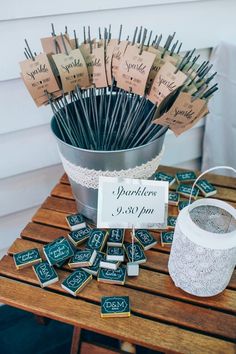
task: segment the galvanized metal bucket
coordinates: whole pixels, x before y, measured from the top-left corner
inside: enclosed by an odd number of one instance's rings
[[[166,130],[158,139],[157,139],[142,146],[124,150],[108,151],[98,151],[82,149],[65,143],[60,137],[60,133],[57,126],[55,117],[53,117],[51,123],[51,128],[56,138],[59,150],[65,170],[66,170],[64,161],[71,164],[72,168],[78,166],[85,170],[108,171],[113,171],[128,170],[147,163],[149,161],[153,160],[162,150]],[[66,171],[68,175],[76,202],[78,211],[95,224],[96,224],[97,214],[97,202],[98,190],[94,188],[88,188],[80,184],[80,182],[75,180],[68,171]],[[134,171],[132,178],[137,178]]]

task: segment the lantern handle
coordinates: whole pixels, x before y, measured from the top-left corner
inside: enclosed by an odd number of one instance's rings
[[[221,169],[225,169],[230,170],[236,173],[236,169],[232,168],[234,167],[226,166],[215,166],[217,167],[213,167],[207,170],[200,174],[194,182],[192,186],[191,191],[189,198],[189,202],[188,205],[190,205],[193,191],[196,184],[201,177],[207,173],[208,173],[214,170]]]

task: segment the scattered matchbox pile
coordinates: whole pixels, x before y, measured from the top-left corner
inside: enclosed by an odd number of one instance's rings
[[[82,215],[78,214],[66,216],[66,220],[70,228],[68,239],[62,236],[43,247],[43,254],[47,260],[43,260],[37,248],[30,249],[13,255],[14,262],[17,269],[20,269],[31,266],[42,288],[59,281],[59,277],[54,267],[61,268],[65,263],[74,271],[61,282],[61,287],[74,296],[77,296],[80,291],[92,280],[93,276],[96,277],[98,282],[121,285],[125,284],[127,269],[125,263],[125,254],[128,261],[127,265],[131,264],[135,266],[146,262],[147,258],[145,252],[156,245],[157,241],[148,230],[138,229],[134,231],[134,235],[133,254],[132,251],[132,243],[124,241],[125,229],[112,229],[108,230],[92,229],[87,225]],[[167,181],[172,185],[177,181],[177,186],[176,191],[169,191],[169,204],[178,207],[179,211],[189,204],[189,199],[192,184],[196,178],[195,172],[190,171],[177,173],[175,177],[162,172],[156,173],[154,179]],[[101,310],[101,317],[130,317],[130,309],[129,298],[125,296],[116,296],[114,297],[102,297]],[[173,239],[177,216],[169,215],[167,222],[167,229],[161,232],[161,246],[171,246]],[[200,194],[206,197],[214,195],[218,190],[206,180],[199,180],[195,187],[194,199]],[[132,275],[138,276],[138,271],[134,268]],[[180,197],[189,198],[186,200],[180,200]],[[78,248],[82,245],[83,248]]]
[[[135,238],[133,260],[132,257],[132,244],[124,241],[125,230],[121,229],[112,229],[108,230],[92,229],[85,224],[83,217],[79,214],[66,216],[70,231],[67,238],[62,236],[50,243],[43,246],[43,251],[46,261],[43,261],[38,249],[32,249],[14,255],[14,259],[17,270],[28,266],[32,266],[41,287],[46,287],[60,280],[54,267],[60,267],[67,264],[73,272],[61,282],[61,287],[74,296],[76,296],[89,282],[93,276],[100,282],[112,284],[124,285],[126,276],[126,266],[124,263],[126,254],[128,260],[138,264],[146,262],[146,257],[144,251],[154,246],[157,242],[151,234],[146,230],[136,230]],[[82,248],[79,247],[83,244]]]

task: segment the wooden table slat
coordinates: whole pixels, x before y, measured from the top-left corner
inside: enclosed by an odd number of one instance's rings
[[[94,279],[82,292],[78,294],[79,298],[94,301],[100,303],[102,296],[118,296],[122,293],[123,296],[129,296],[132,306],[132,311],[139,314],[151,318],[194,329],[214,335],[220,336],[234,340],[236,335],[236,317],[232,315],[227,314],[212,310],[188,304],[183,307],[181,302],[146,293],[139,294],[140,292],[134,289],[122,288],[122,292],[119,287],[108,284],[99,283]],[[12,256],[4,256],[1,262],[0,274],[6,276],[30,283],[38,285],[38,281],[31,267],[18,271],[15,267]],[[67,293],[58,282],[48,287],[62,293]],[[56,270],[59,276],[60,282],[68,275],[68,272],[60,270]],[[227,322],[228,326],[226,329],[224,324]]]
[[[133,315],[129,318],[114,318],[109,321],[100,318],[100,307],[82,300],[69,297],[47,291],[43,289],[7,278],[1,277],[0,301],[5,303],[34,313],[43,316],[53,318],[57,320],[114,337],[157,350],[179,353],[196,353],[203,354],[211,353],[214,346],[214,353],[224,353],[231,354],[235,353],[235,344],[219,339],[185,330],[177,327],[138,317]]]
[[[171,279],[168,275],[144,269],[140,269],[140,274],[138,278],[126,277],[126,286],[131,287],[137,290],[147,291],[152,293],[161,295],[178,300],[182,300],[188,302],[204,306],[207,306],[229,312],[236,313],[236,292],[232,290],[227,289],[219,295],[213,297],[205,298],[197,297],[190,295],[174,286],[174,285]],[[12,245],[7,252],[11,255],[18,252],[36,247],[38,247],[40,254],[44,257],[42,250],[42,245],[38,243],[27,240],[21,239],[17,239]]]
[[[46,243],[52,242],[52,241],[61,236],[67,236],[69,230],[64,229],[60,228],[56,228],[48,225],[45,225],[33,222],[29,222],[26,226],[21,232],[21,237],[24,238],[32,240],[37,242]]]

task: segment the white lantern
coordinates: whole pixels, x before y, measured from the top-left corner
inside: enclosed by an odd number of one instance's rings
[[[212,296],[217,294],[224,290],[228,284],[232,275],[236,262],[236,210],[230,205],[222,201],[215,199],[202,199],[194,202],[181,210],[177,219],[171,251],[168,266],[170,275],[176,286],[193,295],[200,296]],[[206,173],[217,168],[213,168],[198,177],[192,188],[193,189],[197,181]],[[223,166],[225,168],[235,171],[233,168]]]

